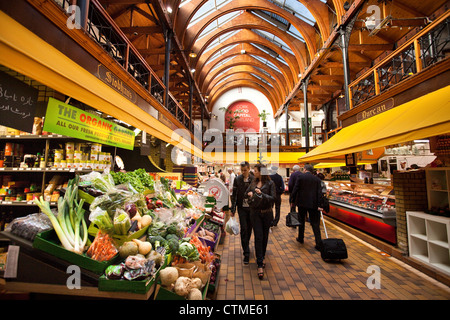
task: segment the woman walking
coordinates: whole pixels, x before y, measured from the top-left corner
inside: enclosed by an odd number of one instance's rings
[[[264,275],[264,261],[270,228],[273,220],[273,213],[272,209],[276,196],[275,184],[271,181],[266,168],[263,164],[256,164],[254,167],[254,178],[247,190],[246,193],[249,199],[250,213],[250,219],[253,227],[255,242],[255,250],[258,269],[258,275],[259,279],[262,279]]]

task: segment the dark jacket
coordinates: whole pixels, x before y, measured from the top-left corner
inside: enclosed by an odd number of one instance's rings
[[[285,185],[282,177],[277,173],[270,175],[271,180],[275,183],[276,192],[277,194],[281,194],[284,193],[285,189]]]
[[[300,207],[317,210],[318,207],[322,205],[322,181],[316,176],[309,172],[307,172],[298,176],[291,196],[290,203],[296,203]]]
[[[292,193],[297,179],[302,173],[299,171],[294,171],[289,177],[288,183],[288,187],[289,193]]]
[[[247,183],[244,182],[244,178],[242,174],[236,177],[233,184],[233,189],[231,199],[231,213],[235,213],[237,207],[241,207],[243,202],[243,199],[247,197],[247,193],[245,192],[248,188],[254,178],[254,176],[250,174],[249,177],[249,182]]]
[[[273,181],[269,180],[260,188],[262,195],[263,199],[263,203],[262,207],[257,208],[253,207],[250,203],[250,210],[256,212],[254,211],[259,211],[264,212],[271,211],[275,201],[276,197],[276,191],[275,184]],[[246,195],[251,191],[254,195],[255,193],[256,185],[252,184],[251,184],[247,190],[245,191],[245,195]]]

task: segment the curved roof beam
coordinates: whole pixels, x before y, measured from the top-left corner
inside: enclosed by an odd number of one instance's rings
[[[223,69],[218,75],[219,78],[223,73],[229,72],[228,75],[231,75],[236,72],[245,71],[255,74],[261,80],[266,83],[268,88],[270,87],[270,90],[269,90],[277,103],[277,106],[281,105],[284,100],[285,96],[280,89],[280,85],[272,78],[259,69],[253,66],[249,65],[238,65],[236,66],[230,66]],[[209,92],[210,92],[216,89],[213,86]],[[206,93],[211,96],[207,91]],[[220,88],[220,83],[219,86]]]
[[[209,33],[205,36],[185,46],[186,50],[191,50],[197,53],[197,59],[215,38],[229,31],[246,28],[247,29],[256,29],[263,30],[276,36],[286,43],[286,44],[292,51],[295,55],[298,63],[302,69],[307,66],[307,65],[314,53],[309,52],[305,43],[279,29],[268,22],[249,12],[244,12],[244,13],[227,22],[220,27]]]
[[[299,32],[305,40],[310,54],[311,60],[317,50],[315,31],[314,27],[304,21],[300,18],[292,14],[286,10],[267,0],[240,0],[238,1],[232,1],[208,15],[188,29],[188,26],[195,14],[206,1],[197,1],[188,7],[189,3],[184,7],[179,10],[180,17],[177,17],[176,30],[179,38],[186,48],[191,47],[193,42],[198,35],[213,21],[223,15],[234,11],[243,10],[264,10],[278,15],[291,23]],[[311,13],[316,20],[321,34],[321,44],[329,35],[328,8],[324,3],[318,3],[308,0],[299,0]],[[189,10],[189,14],[186,12]]]
[[[211,107],[215,105],[216,101],[226,92],[235,88],[244,87],[249,87],[259,91],[266,96],[266,97],[269,101],[272,107],[272,110],[275,115],[276,111],[277,105],[274,101],[271,95],[267,90],[267,89],[262,87],[255,83],[247,81],[236,81],[234,82],[226,85],[222,87],[216,92],[214,97],[209,101],[208,106],[209,111],[212,112]]]
[[[278,106],[282,103],[279,97],[275,96],[274,96],[273,92],[276,91],[266,83],[260,79],[259,79],[253,75],[248,73],[237,73],[229,77],[223,85],[215,87],[208,96],[213,100],[215,96],[216,98],[216,94],[222,87],[227,85],[235,81],[243,81],[251,83],[255,83],[262,87],[273,97],[273,101],[274,105]]]
[[[203,67],[209,60],[212,57],[220,50],[225,48],[229,46],[241,43],[249,43],[261,45],[266,47],[278,54],[288,65],[294,79],[297,77],[300,71],[299,67],[296,62],[295,56],[291,54],[277,46],[272,42],[257,34],[250,30],[246,29],[242,29],[237,33],[229,38],[225,41],[218,45],[214,48],[206,52],[199,58],[195,67],[196,70],[201,70]]]
[[[263,21],[254,15],[249,13],[245,13],[226,23],[223,27],[222,27],[212,32],[198,41],[194,44],[194,50],[198,55],[196,59],[202,54],[215,39],[229,32],[240,29],[246,29],[263,30],[276,36],[282,40],[291,49],[295,56],[300,69],[303,70],[308,64],[308,57],[305,44],[294,37],[282,32],[280,29],[273,27],[270,23]]]
[[[219,56],[214,60],[208,63],[205,67],[198,71],[203,75],[207,74],[220,63],[224,60],[232,57],[241,55],[242,54],[241,50],[245,50],[245,54],[257,56],[263,59],[265,59],[276,67],[275,71],[279,71],[283,74],[285,81],[285,85],[291,90],[294,83],[292,75],[289,71],[288,66],[280,62],[276,59],[261,50],[250,44],[244,43],[242,45],[238,45],[233,48],[229,50],[224,54]]]
[[[203,93],[210,82],[217,76],[221,74],[225,70],[231,67],[242,65],[251,65],[261,69],[265,71],[269,75],[273,77],[282,89],[282,94],[287,96],[287,88],[283,87],[283,79],[282,74],[270,68],[266,65],[256,59],[252,57],[248,57],[247,55],[242,55],[234,58],[218,68],[212,71],[211,73],[207,74],[205,78],[199,79],[198,84]]]
[[[268,78],[264,73],[252,66],[246,65],[243,65],[230,69],[226,71],[219,76],[213,80],[211,84],[206,91],[205,95],[212,96],[214,91],[221,87],[221,82],[230,78],[235,76],[237,74],[249,76],[256,79],[267,82],[274,88],[274,83],[273,79]],[[276,91],[276,99],[277,105],[280,105],[284,102],[283,97],[279,96],[279,91]]]

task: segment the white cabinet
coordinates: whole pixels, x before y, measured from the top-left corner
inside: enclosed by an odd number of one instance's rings
[[[449,208],[450,190],[450,168],[446,167],[440,168],[427,168],[426,171],[427,196],[428,198],[428,210],[433,213],[440,215],[448,215],[450,212]]]
[[[409,250],[409,256],[432,266],[450,275],[450,247],[449,243],[450,235],[450,218],[432,215],[422,212],[406,211],[407,218]]]

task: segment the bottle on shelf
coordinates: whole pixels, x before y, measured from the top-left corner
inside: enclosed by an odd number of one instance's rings
[[[40,168],[40,163],[41,157],[40,153],[37,153],[36,160],[34,164],[34,168]]]
[[[44,169],[45,169],[46,166],[45,159],[44,155],[41,155],[40,159],[40,163],[39,168]]]

